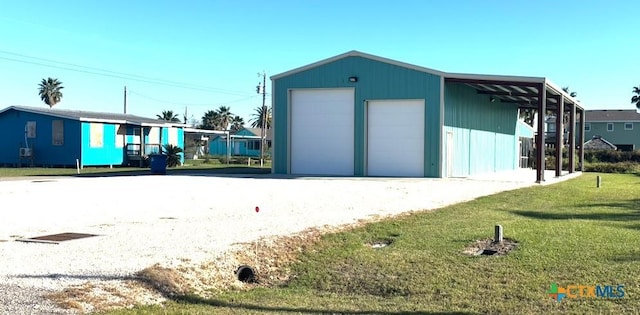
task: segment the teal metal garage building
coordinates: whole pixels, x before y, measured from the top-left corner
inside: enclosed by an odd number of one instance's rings
[[[447,73],[355,51],[351,51],[331,58],[276,75],[272,77],[274,126],[272,171],[277,174],[310,175],[431,177],[464,177],[479,174],[518,169],[520,156],[518,122],[519,110],[529,108],[545,113],[551,111],[566,113],[575,123],[577,114],[584,125],[584,112],[576,100],[544,78]],[[544,181],[544,166],[538,168],[538,181]],[[583,136],[568,124],[574,139]],[[537,146],[544,147],[544,137],[537,137]],[[544,126],[538,123],[538,134],[543,134]],[[567,171],[574,172],[572,163]]]

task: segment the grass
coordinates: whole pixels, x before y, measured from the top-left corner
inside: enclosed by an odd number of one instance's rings
[[[211,300],[187,294],[161,306],[141,306],[131,309],[111,311],[105,314],[283,314],[305,313],[310,314],[338,313],[345,314],[420,314],[443,313],[478,314],[607,313],[637,313],[640,308],[640,248],[640,175],[589,174],[551,186],[539,186],[502,193],[430,212],[421,212],[367,225],[350,231],[326,235],[312,247],[304,251],[292,266],[293,276],[289,282],[278,286],[220,292]],[[557,303],[546,294],[552,282],[560,286],[575,285],[624,285],[625,297],[618,299],[596,298],[567,298]],[[517,249],[504,256],[467,256],[462,253],[465,247],[480,239],[492,237],[494,224],[502,224],[506,236],[519,242]],[[364,244],[377,240],[391,240],[392,245],[375,250]],[[595,175],[602,175],[602,188],[595,188]]]
[[[38,176],[71,176],[130,175],[137,175],[150,174],[149,168],[129,167],[87,167],[80,170],[80,174],[77,174],[76,168],[54,168],[32,167],[26,167],[22,168],[0,168],[0,178],[13,177]],[[208,163],[203,160],[187,160],[183,166],[167,169],[167,174],[186,174],[196,172],[202,172],[216,174],[248,173],[253,174],[270,173],[271,163],[266,163],[262,168],[258,165],[249,166],[244,164],[230,164],[230,165],[213,162]]]

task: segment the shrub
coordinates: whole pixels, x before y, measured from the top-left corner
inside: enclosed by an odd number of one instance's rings
[[[180,153],[182,153],[183,149],[177,146],[170,144],[168,144],[163,146],[163,153],[168,156],[167,157],[167,166],[170,167],[174,167],[180,164],[181,158]]]
[[[590,163],[601,162],[615,163],[628,161],[640,163],[640,150],[630,151],[623,151],[601,150],[585,150],[585,161]]]
[[[588,172],[616,173],[621,173],[640,174],[640,163],[626,161],[624,162],[611,163],[601,162],[589,163],[585,163],[585,171]]]
[[[220,162],[220,158],[213,157],[209,155],[205,155],[202,163],[205,164],[219,164]]]

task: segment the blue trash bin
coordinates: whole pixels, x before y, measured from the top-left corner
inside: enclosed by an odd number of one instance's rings
[[[149,154],[150,162],[150,166],[152,174],[166,174],[167,160],[167,156],[162,154],[151,154],[150,156]]]

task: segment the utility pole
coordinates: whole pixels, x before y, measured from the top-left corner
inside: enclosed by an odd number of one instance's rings
[[[266,137],[267,123],[267,116],[268,118],[266,107],[266,72],[263,71],[262,73],[258,73],[258,76],[262,75],[263,79],[262,85],[259,83],[257,87],[257,93],[262,95],[262,114],[261,121],[262,119],[261,134],[261,147],[260,158],[261,168],[264,164],[265,142]]]
[[[124,87],[124,114],[128,113],[127,112],[127,89],[125,85]]]

